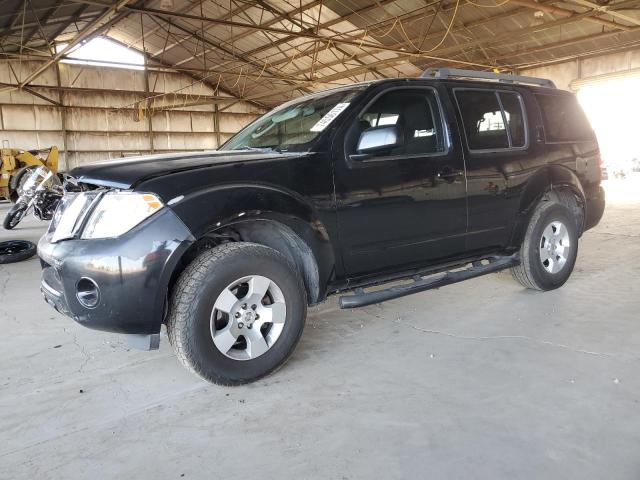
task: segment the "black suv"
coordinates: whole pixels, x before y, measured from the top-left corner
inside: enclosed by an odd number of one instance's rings
[[[162,323],[166,325],[170,342],[183,364],[208,381],[229,385],[253,381],[277,368],[290,356],[303,330],[307,306],[322,302],[328,295],[350,290],[340,301],[342,309],[367,305],[508,268],[525,287],[545,291],[560,287],[573,271],[580,234],[599,223],[604,207],[599,149],[595,136],[574,95],[557,89],[546,79],[435,68],[419,78],[383,80],[327,90],[286,103],[251,123],[217,151],[159,155],[82,166],[73,170],[66,194],[38,248],[43,268],[41,290],[49,304],[87,327],[126,334],[145,349],[157,348]]]

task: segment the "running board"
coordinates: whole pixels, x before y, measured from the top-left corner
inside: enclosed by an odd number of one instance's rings
[[[345,309],[367,306],[393,299],[459,282],[512,267],[520,264],[519,253],[509,256],[495,256],[472,262],[469,267],[463,270],[450,271],[425,277],[416,276],[411,284],[398,285],[385,289],[368,292],[361,288],[356,289],[356,294],[341,296],[339,300],[340,308]]]

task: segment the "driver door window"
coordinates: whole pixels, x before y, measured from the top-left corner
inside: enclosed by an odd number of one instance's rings
[[[349,154],[358,154],[362,153],[358,148],[364,133],[391,126],[396,127],[397,142],[392,146],[382,147],[374,152],[375,157],[386,156],[403,156],[433,154],[445,152],[445,145],[441,117],[435,92],[428,89],[399,89],[384,94],[378,98],[359,116],[359,120],[353,125],[348,135],[347,150]]]

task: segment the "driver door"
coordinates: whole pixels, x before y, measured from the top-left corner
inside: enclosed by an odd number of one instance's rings
[[[389,87],[374,97],[352,123],[345,135],[343,159],[336,162],[335,180],[337,215],[345,271],[349,278],[404,270],[425,265],[464,252],[467,225],[466,192],[463,157],[458,142],[452,142],[439,93],[434,87]],[[395,144],[361,150],[365,144],[370,148],[376,136],[391,139]],[[392,135],[379,135],[381,129]],[[447,99],[446,107],[450,112],[451,106]],[[366,132],[378,133],[375,137]]]

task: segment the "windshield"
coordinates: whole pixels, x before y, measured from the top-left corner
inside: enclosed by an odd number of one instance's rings
[[[261,117],[230,139],[220,150],[251,150],[251,149],[300,152],[309,150],[319,135],[346,109],[357,94],[364,90],[364,85],[353,89],[329,92],[300,99],[280,106]]]
[[[26,193],[35,190],[48,176],[49,170],[42,166],[33,170],[29,175],[22,187],[22,191]]]

